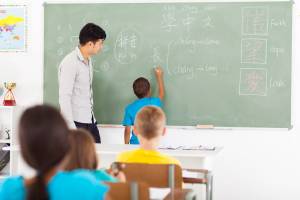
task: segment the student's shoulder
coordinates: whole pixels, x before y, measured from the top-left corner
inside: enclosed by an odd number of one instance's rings
[[[138,106],[140,99],[136,99],[138,100],[135,100],[127,105],[125,108],[126,111],[128,112],[132,111]]]
[[[25,179],[21,176],[14,176],[7,178],[2,182],[0,183],[0,187],[1,189],[5,187],[10,187],[23,186],[24,180]]]
[[[127,109],[127,111],[131,109],[133,105],[134,102],[132,102],[128,104],[125,108],[126,111]]]
[[[14,200],[23,199],[24,195],[24,178],[21,176],[15,176],[5,179],[4,181],[0,183],[0,199],[3,200]]]
[[[149,100],[150,101],[152,105],[159,106],[159,108],[162,104],[162,102],[160,98],[156,97],[150,97]]]
[[[108,190],[108,186],[101,184],[100,183],[92,173],[90,170],[89,170],[77,169],[79,170],[75,170],[68,172],[58,172],[53,178],[50,183],[50,188],[56,196],[59,195],[64,195],[71,196],[76,194],[78,198],[76,199],[80,199],[79,197],[85,193],[89,193],[89,195],[93,196],[93,194],[100,194],[103,196]],[[65,189],[64,194],[55,192],[59,191],[62,186]],[[74,191],[74,194],[69,192]],[[86,191],[82,193],[81,191]]]
[[[92,181],[94,180],[94,176],[93,176],[91,171],[90,170],[80,169],[76,169],[78,170],[68,171],[61,171],[56,174],[53,179],[53,180],[58,181],[67,181],[65,182],[72,181],[79,181],[83,180],[83,181],[87,180],[87,181],[91,180]]]
[[[121,158],[126,157],[132,154],[132,150],[128,151],[124,151],[118,154],[117,158]]]
[[[139,108],[142,107],[151,105],[156,106],[161,106],[161,100],[159,98],[155,97],[144,97],[146,98],[142,98],[137,100],[132,103],[132,106],[135,107]]]
[[[136,150],[129,150],[131,151],[127,151],[121,152],[122,153],[118,154],[117,159],[118,162],[127,162],[133,155],[134,157],[134,154],[138,151]]]
[[[166,164],[175,164],[181,166],[180,162],[175,158],[167,155],[163,154],[160,153],[161,156]]]

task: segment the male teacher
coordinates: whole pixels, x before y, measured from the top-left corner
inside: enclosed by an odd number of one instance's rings
[[[91,56],[96,55],[103,48],[103,44],[106,37],[105,31],[97,25],[92,23],[87,23],[81,30],[79,36],[79,45],[70,53],[64,58],[60,64],[58,73],[59,89],[59,102],[61,111],[66,119],[71,128],[83,128],[88,130],[92,135],[96,143],[101,143],[100,136],[93,110],[93,94],[92,87],[93,69],[91,60]]]

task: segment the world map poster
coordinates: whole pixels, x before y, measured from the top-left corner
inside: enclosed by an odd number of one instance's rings
[[[24,52],[26,49],[27,44],[26,37],[26,6],[18,5],[7,5],[3,6],[0,6],[0,51],[4,52],[11,51],[19,51]]]

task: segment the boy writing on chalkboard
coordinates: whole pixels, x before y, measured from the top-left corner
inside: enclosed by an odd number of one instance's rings
[[[140,142],[140,147],[137,149],[125,152],[123,152],[117,156],[117,162],[132,163],[159,164],[175,164],[180,165],[179,161],[176,159],[163,154],[157,151],[161,138],[165,135],[166,131],[165,124],[166,126],[166,117],[162,109],[156,106],[144,106],[137,114],[136,119],[134,125],[134,132],[138,138]]]
[[[163,70],[160,68],[162,67],[158,67],[154,69],[158,86],[159,90],[159,94],[157,99],[157,97],[151,97],[151,89],[149,81],[145,78],[141,77],[135,80],[133,84],[133,90],[138,99],[133,102],[126,107],[123,121],[123,125],[125,126],[124,134],[124,138],[125,144],[139,144],[139,141],[134,132],[133,130],[131,133],[131,128],[134,124],[136,114],[139,110],[145,106],[152,105],[160,107],[162,106],[162,101],[164,97]]]

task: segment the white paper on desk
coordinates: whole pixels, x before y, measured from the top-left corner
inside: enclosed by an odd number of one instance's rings
[[[161,145],[157,148],[161,149],[174,150],[179,150],[184,146],[179,145],[181,146],[169,145]]]
[[[185,170],[182,170],[182,177],[187,178],[198,178],[198,174],[200,173]]]
[[[190,146],[174,145],[161,145],[157,148],[161,149],[172,150],[192,150],[209,151],[214,151],[215,149],[215,147],[213,146],[204,146],[200,145],[194,146]]]
[[[197,150],[210,151],[214,151],[215,149],[215,147],[213,146],[205,146],[199,145],[197,146],[184,146],[183,145],[182,150]]]
[[[169,194],[170,192],[170,188],[155,188],[151,187],[150,190],[150,199],[153,200],[160,200],[166,197],[168,193]]]

